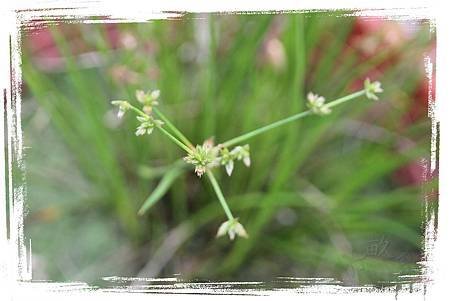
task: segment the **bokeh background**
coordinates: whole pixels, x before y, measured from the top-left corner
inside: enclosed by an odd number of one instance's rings
[[[429,97],[434,98],[425,69],[425,61],[435,62],[435,33],[428,20],[392,20],[343,16],[341,12],[310,12],[305,14],[221,15],[188,15],[178,19],[129,24],[56,24],[46,27],[23,27],[22,48],[23,96],[22,113],[26,161],[27,211],[25,222],[26,237],[33,240],[33,279],[65,281],[78,280],[96,283],[103,275],[165,277],[177,274],[185,279],[270,281],[280,276],[307,277],[332,277],[348,285],[382,283],[399,280],[398,275],[420,275],[423,246],[424,206],[436,204],[436,175],[429,174],[431,122],[427,115]],[[225,216],[208,182],[189,171],[176,173],[172,163],[184,154],[157,131],[150,136],[136,137],[133,132],[138,123],[131,115],[119,120],[109,102],[113,99],[134,99],[135,89],[161,89],[160,107],[189,138],[199,144],[212,135],[219,142],[305,109],[305,94],[311,90],[331,100],[359,89],[366,77],[381,81],[385,90],[379,102],[357,100],[336,108],[331,116],[307,118],[250,140],[252,165],[249,170],[238,164],[231,178],[222,169],[216,173],[232,209],[249,231],[249,240],[215,239],[216,230]],[[158,203],[142,217],[136,211],[160,182],[164,191]]]

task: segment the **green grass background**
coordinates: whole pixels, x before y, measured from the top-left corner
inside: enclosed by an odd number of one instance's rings
[[[421,260],[424,192],[431,190],[434,184],[399,185],[393,173],[407,163],[429,158],[430,120],[424,117],[406,128],[399,126],[404,115],[413,105],[414,92],[424,79],[422,57],[434,38],[427,23],[413,25],[418,29],[407,43],[396,48],[386,47],[360,62],[357,53],[346,42],[356,19],[335,13],[308,13],[275,15],[190,15],[178,20],[118,25],[118,33],[132,35],[138,43],[134,48],[112,48],[104,24],[65,24],[51,27],[52,35],[65,63],[63,69],[51,72],[40,68],[26,44],[28,32],[24,31],[22,66],[24,82],[23,121],[25,140],[27,195],[26,235],[33,240],[34,279],[97,281],[100,277],[114,275],[169,276],[179,272],[185,279],[256,280],[268,281],[278,276],[315,277],[334,277],[348,284],[388,281],[400,273],[413,274],[421,272],[416,262]],[[134,99],[135,89],[161,89],[160,109],[196,144],[212,136],[219,142],[305,109],[305,94],[311,90],[331,100],[351,92],[351,83],[361,78],[392,55],[397,57],[375,80],[381,81],[385,90],[380,102],[354,101],[338,108],[328,117],[310,117],[250,140],[252,161],[251,169],[238,163],[230,179],[223,170],[215,172],[233,211],[245,226],[250,236],[249,240],[214,239],[215,233],[225,216],[206,178],[199,181],[192,172],[175,173],[172,163],[184,154],[159,132],[143,137],[135,137],[136,120],[129,115],[119,122],[110,103],[112,99]],[[277,69],[261,54],[267,39],[275,34],[285,51],[285,68]],[[157,204],[142,217],[137,215],[138,209],[162,179],[166,190]],[[80,57],[70,49],[78,43],[86,46],[101,62],[91,66],[80,63]],[[134,74],[117,81],[111,71],[120,67]],[[412,141],[413,147],[402,154],[396,146],[403,138]],[[377,130],[382,132],[374,139],[360,134]],[[384,38],[381,31],[372,37],[376,42]],[[77,32],[69,38],[67,32]]]

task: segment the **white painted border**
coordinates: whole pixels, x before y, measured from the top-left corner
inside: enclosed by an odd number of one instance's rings
[[[17,150],[14,154],[22,168],[22,136],[20,124],[20,92],[11,95],[10,82],[10,36],[14,52],[12,63],[16,70],[20,72],[20,51],[17,32],[19,24],[14,9],[26,10],[23,21],[34,16],[53,16],[63,18],[67,15],[86,19],[94,15],[110,16],[112,22],[138,22],[176,16],[176,14],[162,14],[161,11],[218,12],[247,11],[279,11],[309,9],[366,9],[356,13],[371,16],[383,16],[389,18],[437,18],[437,109],[433,120],[435,129],[436,122],[440,121],[440,178],[439,231],[435,242],[434,219],[427,224],[427,234],[426,258],[429,265],[428,275],[433,281],[433,285],[427,287],[427,297],[438,297],[445,292],[448,278],[449,259],[444,255],[449,253],[448,239],[450,232],[450,219],[442,217],[449,212],[448,200],[443,197],[450,195],[443,179],[450,179],[449,172],[445,167],[448,151],[448,123],[443,112],[450,112],[448,101],[450,94],[447,88],[449,79],[446,75],[450,67],[449,57],[450,49],[448,42],[450,27],[449,17],[445,15],[446,9],[429,3],[429,1],[392,1],[346,0],[337,2],[332,0],[296,1],[277,1],[271,2],[231,0],[205,4],[205,1],[147,1],[129,0],[119,3],[106,0],[92,1],[55,1],[49,0],[45,1],[27,0],[12,4],[2,2],[2,9],[0,17],[0,83],[8,98],[6,112],[9,117],[17,116],[7,119],[7,129],[4,128],[4,106],[0,110],[2,121],[0,125],[0,134],[8,134],[8,147],[6,151],[9,161],[0,160],[0,169],[3,171],[7,165],[11,175],[11,155],[12,145]],[[5,186],[1,185],[0,192],[5,205],[14,195],[15,204],[11,214],[11,234],[9,240],[6,235],[6,207],[0,205],[0,294],[19,300],[27,298],[54,300],[77,298],[85,300],[123,298],[130,290],[94,290],[85,284],[63,283],[20,283],[17,279],[27,280],[31,278],[31,271],[27,266],[29,259],[25,250],[28,245],[23,238],[23,201],[25,197],[25,187],[18,187],[13,191],[10,183],[8,199],[6,195]],[[340,287],[327,286],[315,287],[301,291],[312,294],[302,295],[302,298],[315,299],[328,298],[348,300],[357,298],[374,299],[393,299],[393,292],[374,291],[364,287],[360,293]],[[260,292],[260,293],[298,299],[298,290]],[[398,294],[398,299],[423,300],[422,293],[408,293],[403,291]],[[183,292],[208,293],[208,290],[199,289],[183,289]],[[136,299],[148,299],[148,295],[134,293],[130,296]],[[207,295],[184,295],[183,298],[211,298]],[[151,298],[169,298],[172,296],[155,294]],[[5,149],[3,145],[0,149],[0,157],[5,159]],[[19,83],[20,73],[16,73],[12,82]],[[41,9],[59,7],[60,11],[46,11]],[[0,180],[4,185],[6,177],[1,172]],[[17,101],[15,107],[11,106],[11,96]],[[220,296],[217,298],[230,298],[230,296]],[[75,9],[65,10],[70,7]]]

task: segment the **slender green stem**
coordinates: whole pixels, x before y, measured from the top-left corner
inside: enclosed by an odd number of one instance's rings
[[[212,172],[209,170],[206,171],[207,175],[221,204],[229,220],[233,220],[234,218],[229,207],[228,206],[224,196],[218,183]]]
[[[153,108],[153,110],[159,118],[160,118],[165,122],[167,126],[184,144],[193,149],[195,148],[193,144],[187,139],[185,135],[174,126],[170,121],[159,109],[155,108]]]
[[[156,124],[154,125],[164,134],[176,144],[182,148],[184,150],[189,153],[192,152],[192,149],[190,148],[171,134],[166,130],[162,127]],[[148,115],[139,109],[134,106],[130,104],[129,103],[129,108],[137,113],[137,114],[142,116],[146,118],[149,118],[149,115]],[[165,120],[164,120],[165,122],[167,121]]]
[[[134,106],[130,104],[129,103],[129,108],[134,111],[139,115],[143,116],[143,117],[147,118],[150,116],[148,115],[139,109]]]
[[[361,91],[356,92],[343,97],[335,100],[324,105],[326,107],[331,108],[343,103],[356,98],[365,94],[365,90],[361,90]]]
[[[260,134],[283,125],[313,114],[311,110],[306,111],[302,112],[283,119],[262,127],[252,131],[229,140],[221,144],[224,147],[229,147]],[[330,102],[323,106],[330,108],[356,98],[365,94],[365,90],[362,90],[343,97]]]
[[[265,132],[285,124],[299,119],[309,115],[313,113],[309,111],[305,111],[300,113],[299,113],[284,119],[278,121],[268,125],[262,127],[247,133],[234,138],[223,143],[221,144],[225,147],[228,147],[241,142],[248,139]]]
[[[161,126],[157,126],[158,129],[170,139],[184,150],[188,153],[191,153],[192,151],[192,149],[187,146],[176,138],[163,128]]]

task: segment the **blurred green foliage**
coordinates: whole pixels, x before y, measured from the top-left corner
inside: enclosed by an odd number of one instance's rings
[[[423,55],[434,38],[427,23],[413,24],[415,29],[408,41],[396,47],[383,46],[363,60],[349,40],[356,19],[325,13],[273,15],[189,15],[181,19],[134,24],[120,24],[113,30],[125,46],[117,47],[112,44],[110,28],[102,24],[64,24],[51,27],[51,33],[63,61],[62,68],[44,69],[26,43],[29,32],[24,31],[23,72],[25,87],[23,110],[28,196],[29,213],[26,220],[26,233],[33,241],[35,276],[57,280],[93,280],[110,275],[168,276],[178,272],[184,277],[229,280],[270,280],[277,276],[334,277],[348,284],[387,281],[400,273],[419,274],[417,262],[421,259],[424,191],[432,191],[435,183],[400,185],[395,174],[402,167],[429,157],[430,125],[428,118],[422,118],[407,126],[402,126],[403,117],[413,107],[416,90],[423,79]],[[209,184],[188,171],[179,172],[172,163],[183,155],[180,150],[157,132],[148,137],[135,137],[136,121],[130,117],[118,120],[110,103],[112,99],[134,99],[135,89],[161,89],[161,109],[193,141],[200,144],[212,135],[219,142],[304,109],[306,92],[315,91],[330,100],[351,92],[353,86],[384,62],[388,64],[372,79],[381,81],[385,90],[380,102],[356,101],[338,108],[329,117],[310,117],[251,140],[252,164],[250,170],[238,165],[230,178],[222,171],[216,172],[232,209],[246,227],[251,238],[233,242],[214,239],[215,232],[225,216]],[[169,178],[160,192],[161,200],[143,217],[137,215],[138,209],[166,174]],[[371,33],[371,42],[383,44],[384,32]],[[406,140],[412,147],[400,151],[399,144]],[[81,44],[86,49],[77,53],[73,47]]]

